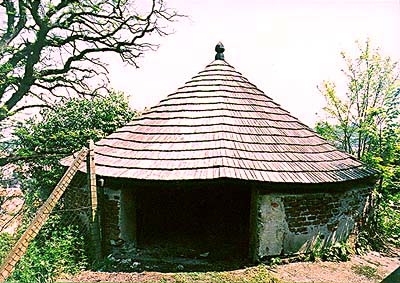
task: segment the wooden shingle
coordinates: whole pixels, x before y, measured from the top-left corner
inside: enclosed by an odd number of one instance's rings
[[[102,176],[149,180],[178,180],[201,179],[232,178],[247,180],[286,183],[322,183],[339,182],[369,177],[374,171],[365,167],[362,163],[346,153],[338,150],[288,112],[282,108],[224,60],[215,60],[175,92],[168,96],[141,116],[102,140],[96,143],[96,173]],[[69,157],[62,160],[63,164],[67,165],[73,160]],[[80,169],[85,171],[85,164]]]

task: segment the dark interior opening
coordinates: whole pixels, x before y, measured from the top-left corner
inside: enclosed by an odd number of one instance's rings
[[[200,183],[165,183],[160,186],[143,187],[137,189],[137,216],[137,243],[139,248],[156,248],[161,251],[173,254],[177,256],[205,256],[209,259],[220,259],[247,258],[249,247],[249,233],[250,191],[248,187],[230,182],[222,182],[208,183],[204,182]]]

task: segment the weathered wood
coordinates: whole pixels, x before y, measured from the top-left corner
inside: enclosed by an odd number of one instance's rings
[[[91,224],[90,222],[91,238],[93,247],[92,252],[93,250],[93,259],[96,261],[100,261],[102,257],[101,240],[100,224],[98,204],[98,196],[96,180],[95,161],[95,148],[94,143],[91,139],[89,142],[89,153],[87,156],[87,165],[88,179],[88,183],[90,190],[91,215]]]
[[[258,200],[258,190],[254,187],[251,188],[251,193],[249,223],[249,257],[252,262],[256,262],[258,258],[257,252],[258,248],[259,241],[259,237],[258,216],[259,211]]]
[[[58,183],[46,201],[38,210],[35,217],[5,259],[0,267],[0,282],[4,282],[12,273],[17,263],[26,252],[30,242],[34,239],[39,232],[41,228],[47,220],[51,212],[66,189],[79,168],[80,165],[87,154],[88,150],[87,148],[83,148],[79,153]]]
[[[154,180],[170,180],[232,178],[247,180],[292,183],[324,183],[346,181],[365,178],[374,173],[353,157],[338,150],[293,116],[250,82],[225,61],[217,60],[210,64],[175,92],[171,94],[150,110],[109,136],[96,143],[96,170],[98,175],[114,177]]]

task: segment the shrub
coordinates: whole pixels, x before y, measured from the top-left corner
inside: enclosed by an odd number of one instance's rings
[[[17,265],[13,274],[10,280],[20,282],[51,282],[54,278],[63,273],[74,273],[78,272],[86,267],[88,262],[84,247],[84,239],[77,227],[73,225],[56,227],[59,222],[59,217],[52,217],[37,237],[33,240],[25,254]]]
[[[347,242],[338,242],[324,249],[323,254],[323,260],[332,261],[346,261],[350,260],[350,256],[355,253],[354,252],[354,251],[351,247]]]
[[[384,201],[378,211],[379,215],[379,224],[389,244],[392,244],[400,248],[400,212],[399,208],[400,202],[400,192],[396,195],[392,196],[392,195],[387,197],[387,201]]]
[[[15,241],[15,237],[8,233],[1,233],[0,236],[0,264],[1,264],[11,249],[16,240]]]
[[[307,261],[315,261],[319,260],[330,261],[346,261],[350,260],[350,256],[355,253],[348,242],[338,242],[331,244],[327,244],[318,234],[313,242],[307,250],[306,255],[304,259]]]

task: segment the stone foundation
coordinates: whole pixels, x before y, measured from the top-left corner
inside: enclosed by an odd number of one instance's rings
[[[306,252],[313,244],[317,236],[323,240],[324,244],[330,244],[337,242],[346,240],[352,232],[354,232],[363,215],[368,204],[368,199],[371,190],[367,187],[350,189],[344,192],[326,193],[313,193],[291,194],[267,193],[253,188],[252,207],[252,214],[255,219],[251,230],[252,236],[252,244],[250,249],[250,253],[253,260],[259,260],[265,257],[272,256],[296,254]]]

